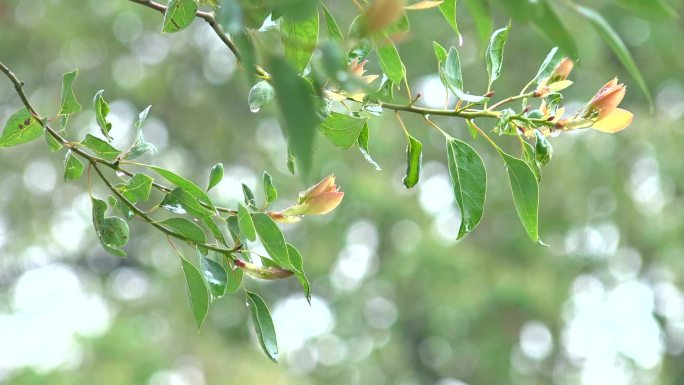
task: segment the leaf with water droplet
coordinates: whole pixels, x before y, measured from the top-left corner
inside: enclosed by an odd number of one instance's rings
[[[248,97],[248,102],[250,111],[255,113],[260,111],[261,108],[267,104],[274,98],[275,94],[273,88],[269,82],[262,80],[257,83],[250,89]]]

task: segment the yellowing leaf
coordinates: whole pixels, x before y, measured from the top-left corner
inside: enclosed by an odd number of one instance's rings
[[[443,0],[437,1],[424,0],[404,7],[404,9],[409,10],[420,10],[432,8],[440,6],[443,2]]]
[[[562,81],[555,82],[549,85],[548,87],[552,92],[556,92],[561,91],[569,87],[573,84],[573,82],[569,80],[560,80]]]
[[[630,112],[623,109],[618,108],[604,118],[594,123],[592,127],[597,130],[608,133],[614,133],[618,132],[622,130],[630,125],[633,119],[633,114]]]

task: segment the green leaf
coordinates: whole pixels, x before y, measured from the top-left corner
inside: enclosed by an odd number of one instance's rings
[[[462,42],[462,37],[459,31],[457,19],[457,0],[444,0],[439,6],[440,11],[449,24],[456,33],[460,42]]]
[[[276,92],[276,97],[284,120],[283,129],[288,141],[288,145],[297,162],[302,173],[306,176],[311,166],[315,132],[319,122],[317,115],[311,87],[307,81],[299,76],[283,58],[273,57],[269,61],[269,66],[273,80],[273,85]]]
[[[564,56],[558,49],[558,47],[553,47],[541,65],[535,78],[539,84],[550,77],[554,69],[562,60]]]
[[[256,240],[256,232],[254,224],[250,213],[245,206],[238,202],[238,223],[241,234],[245,236],[246,239],[253,242]]]
[[[538,163],[540,168],[546,165],[552,158],[554,150],[550,142],[544,136],[539,130],[535,130],[535,136],[536,140],[535,147],[535,158]]]
[[[183,218],[171,218],[158,222],[163,226],[184,237],[196,244],[202,244],[206,243],[206,235],[202,228],[190,220]]]
[[[309,281],[304,272],[303,265],[303,259],[299,251],[292,245],[288,243],[287,245],[289,257],[295,276],[299,281],[303,288],[305,297],[310,305],[311,301],[311,289]]]
[[[485,204],[487,184],[487,178],[485,166],[481,158],[478,154],[471,146],[464,142],[450,137],[447,141],[448,167],[453,186],[456,201],[461,213],[461,222],[457,239],[461,238],[476,228],[482,217]]]
[[[144,136],[142,132],[142,128],[147,118],[151,106],[149,106],[140,113],[138,118],[134,124],[137,132],[135,141],[126,155],[124,159],[134,159],[139,157],[146,153],[150,153],[153,154],[157,152],[157,150],[155,146],[145,141]]]
[[[55,152],[59,150],[64,146],[58,141],[46,130],[44,134],[46,141],[51,152]]]
[[[533,16],[531,19],[537,28],[541,30],[542,34],[556,44],[573,60],[577,60],[579,56],[575,43],[570,33],[552,7],[548,0],[539,0],[535,3],[527,2],[530,6],[533,6]],[[510,0],[501,0],[505,2]]]
[[[373,39],[378,55],[380,66],[383,72],[390,80],[396,84],[400,84],[405,75],[405,67],[393,42],[385,35],[381,36],[375,36]]]
[[[176,188],[167,194],[159,205],[159,206],[177,214],[183,214],[188,213],[199,218],[213,214],[208,209],[201,205],[197,199],[182,188]]]
[[[472,16],[480,41],[483,46],[487,43],[493,28],[493,23],[491,14],[487,0],[465,0],[466,4]]]
[[[118,185],[116,187],[124,196],[127,199],[133,203],[142,202],[146,201],[149,197],[154,179],[145,174],[137,173],[126,182]]]
[[[264,351],[271,360],[277,363],[278,355],[278,348],[275,330],[270,313],[266,304],[260,296],[252,292],[246,291],[248,306],[249,306],[253,324],[261,346]]]
[[[223,245],[227,245],[227,243],[223,234],[218,227],[210,215],[206,214],[200,217],[200,218],[207,227],[212,233],[217,240]]]
[[[643,93],[646,97],[652,108],[653,102],[652,97],[647,85],[638,67],[628,49],[618,34],[599,13],[589,8],[584,7],[577,5],[573,5],[574,9],[588,20],[594,27],[602,38],[606,41],[620,61],[637,83]]]
[[[231,263],[227,262],[224,256],[222,265],[227,273],[227,282],[226,293],[235,293],[241,287],[244,273],[241,269],[231,266]]]
[[[539,189],[537,179],[535,175],[526,162],[502,152],[500,153],[506,165],[516,210],[519,218],[529,237],[534,241],[542,244],[538,234],[538,221]]]
[[[344,40],[343,35],[334,17],[330,12],[328,8],[321,2],[321,5],[323,9],[326,21],[327,28],[328,32],[328,35],[332,40],[340,42]]]
[[[107,121],[107,117],[110,111],[110,107],[104,99],[102,95],[105,90],[99,90],[94,97],[94,104],[96,121],[103,135],[110,141],[113,140],[109,134],[112,126],[111,122]]]
[[[472,103],[482,103],[488,100],[488,97],[471,95],[464,92],[463,89],[463,82],[461,70],[460,58],[457,50],[455,47],[451,47],[448,53],[447,58],[442,67],[442,69],[446,83],[450,90],[462,100]]]
[[[289,172],[294,175],[295,173],[295,156],[288,144],[287,153],[287,158],[286,165]]]
[[[319,131],[336,146],[345,149],[351,147],[357,140],[362,129],[368,120],[368,118],[363,118],[336,112],[331,112],[327,119],[323,121],[319,127]]]
[[[350,62],[356,59],[360,62],[366,59],[373,47],[372,41],[367,37],[366,24],[363,15],[359,15],[351,23],[348,36],[348,40],[354,43],[352,47],[348,52],[348,61]]]
[[[273,98],[275,94],[273,88],[269,82],[263,80],[258,82],[250,89],[248,97],[248,102],[250,111],[255,113],[259,111],[262,107],[270,102]]]
[[[192,182],[168,170],[155,166],[149,165],[148,167],[176,186],[181,188],[200,202],[206,204],[214,211],[216,210],[205,191]]]
[[[129,220],[133,218],[135,214],[130,208],[117,197],[109,195],[108,200],[109,206],[113,209],[118,209],[124,217]]]
[[[179,253],[179,255],[186,282],[190,304],[196,325],[199,331],[207,315],[209,307],[209,293],[200,272],[192,263],[187,260]]]
[[[254,194],[250,188],[246,185],[243,182],[242,186],[242,190],[245,204],[251,207],[256,207],[256,203]]]
[[[507,27],[496,30],[491,37],[486,52],[486,65],[489,76],[489,80],[488,84],[490,88],[493,82],[499,78],[502,68],[505,43],[507,39],[510,27],[510,23]]]
[[[92,211],[93,223],[97,234],[101,244],[106,251],[115,256],[126,257],[126,252],[120,248],[127,244],[129,239],[129,228],[127,224],[123,219],[116,217],[105,217],[105,213],[107,209],[107,202],[94,198],[92,198]]]
[[[256,213],[252,215],[253,224],[260,239],[269,256],[277,263],[278,267],[286,269],[291,269],[291,264],[289,258],[285,240],[281,230],[271,218],[271,217],[264,213]]]
[[[522,158],[527,164],[530,168],[534,174],[538,183],[540,182],[541,178],[541,170],[537,161],[534,153],[534,149],[530,143],[523,141],[523,149]]]
[[[87,134],[85,139],[80,143],[93,151],[99,156],[109,161],[114,161],[121,152],[110,144],[103,140],[89,134]]]
[[[243,234],[241,234],[238,222],[237,216],[229,216],[226,220],[227,226],[231,236],[235,244],[246,245],[246,240]],[[250,252],[242,252],[240,253],[244,260],[251,261]]]
[[[223,266],[215,261],[204,256],[198,255],[200,263],[200,267],[202,271],[204,278],[207,283],[211,293],[214,298],[220,298],[224,296],[226,292],[228,283],[228,278],[227,273]],[[198,254],[201,254],[199,251],[198,249]]]
[[[369,152],[369,129],[367,123],[365,123],[358,136],[357,143],[362,154],[368,163],[370,163],[376,170],[380,171],[381,169],[379,165],[373,160]]]
[[[80,178],[84,170],[84,166],[82,162],[76,157],[72,153],[70,149],[66,155],[64,163],[65,165],[64,176],[65,182],[68,178],[68,180],[74,180]]]
[[[58,114],[63,115],[67,115],[79,112],[82,110],[82,107],[75,97],[73,90],[72,85],[77,75],[78,71],[77,69],[75,70],[64,74],[62,82],[61,103],[60,109]]]
[[[197,12],[198,4],[196,0],[169,0],[167,8],[164,17],[162,29],[162,32],[166,32],[170,33],[179,31],[188,27],[193,22]]]
[[[209,179],[208,186],[206,190],[208,191],[217,185],[222,179],[224,175],[224,167],[222,163],[218,163],[211,168]]]
[[[302,73],[308,64],[311,58],[317,43],[319,30],[319,17],[317,12],[314,12],[309,18],[301,20],[294,20],[284,16],[281,21],[280,28],[283,47],[286,56],[294,65],[295,69],[298,73]]]
[[[10,147],[26,143],[34,140],[40,137],[43,133],[44,129],[40,124],[30,113],[26,107],[23,107],[11,115],[5,125],[1,136],[0,137],[0,147]]]
[[[446,61],[448,54],[446,50],[443,46],[438,43],[433,41],[433,47],[434,53],[438,63],[441,67],[442,63]]]
[[[652,0],[648,1],[638,0],[613,0],[616,4],[642,18],[656,21],[661,20],[676,19],[678,16],[678,12],[663,0]]]
[[[277,190],[274,185],[272,179],[271,175],[265,171],[262,177],[263,186],[266,197],[266,202],[269,203],[273,202],[277,199],[278,195]]]
[[[415,186],[419,180],[422,161],[422,143],[413,137],[407,134],[407,140],[408,140],[406,149],[407,163],[406,175],[403,179],[403,183],[406,188],[411,188]]]

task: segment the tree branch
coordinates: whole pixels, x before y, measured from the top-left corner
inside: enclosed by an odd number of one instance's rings
[[[121,194],[111,182],[107,179],[98,166],[100,164],[116,171],[121,172],[132,177],[134,173],[121,168],[117,162],[111,162],[96,156],[92,155],[78,147],[78,144],[69,142],[47,124],[46,120],[39,115],[29,100],[23,88],[24,83],[19,80],[16,76],[4,63],[0,61],[0,70],[12,83],[23,104],[45,130],[50,135],[62,145],[87,160],[108,188],[125,204],[140,217],[145,221],[161,231],[165,234],[195,245],[225,254],[229,254],[239,250],[241,245],[237,245],[231,249],[222,248],[214,245],[206,244],[198,244],[177,233],[171,231],[158,224],[143,211],[138,208]],[[162,192],[169,193],[172,189],[162,185],[154,183],[153,185]],[[218,211],[236,215],[235,211],[229,209],[216,207]],[[207,207],[208,205],[199,202]]]

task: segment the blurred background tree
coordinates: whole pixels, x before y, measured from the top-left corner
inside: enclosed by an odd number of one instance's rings
[[[405,117],[425,147],[421,182],[412,190],[403,189],[404,137],[390,112],[371,122],[371,152],[383,171],[374,170],[356,151],[342,151],[319,139],[311,173],[320,177],[334,172],[348,197],[335,214],[286,227],[287,236],[303,253],[315,296],[309,307],[296,281],[246,282],[269,299],[282,353],[282,364],[272,365],[259,350],[242,297],[228,297],[214,304],[201,333],[197,334],[187,303],[181,268],[162,236],[134,222],[128,259],[113,258],[101,249],[93,232],[85,180],[63,184],[61,158],[49,155],[41,141],[0,153],[0,382],[11,384],[184,384],[249,383],[306,384],[681,384],[684,380],[684,297],[682,293],[684,210],[682,198],[684,171],[680,166],[684,96],[681,21],[668,15],[640,13],[639,1],[579,1],[599,11],[624,38],[654,96],[654,110],[602,38],[576,13],[565,10],[560,16],[571,34],[581,58],[565,101],[576,108],[616,73],[631,89],[624,104],[636,114],[633,126],[616,136],[582,130],[551,139],[557,153],[542,178],[540,223],[547,249],[528,241],[511,205],[505,171],[494,153],[475,140],[490,172],[487,212],[477,231],[455,243],[459,220],[439,133],[428,130],[418,118]],[[222,204],[233,207],[242,197],[241,182],[257,190],[262,169],[272,173],[283,197],[293,197],[306,185],[286,170],[287,152],[273,105],[251,114],[246,97],[251,85],[208,25],[197,22],[179,34],[160,34],[161,15],[127,1],[8,0],[0,3],[0,56],[25,81],[38,110],[52,110],[59,96],[61,73],[80,68],[78,94],[83,102],[100,89],[106,89],[113,125],[122,138],[142,108],[153,104],[145,137],[159,148],[156,163],[205,181],[209,165],[223,161],[227,176],[215,190]],[[398,45],[412,90],[422,93],[427,104],[440,87],[431,41],[458,46],[458,38],[435,9],[410,13],[411,31]],[[540,27],[501,1],[489,2],[496,27],[513,18],[503,76],[496,85],[497,95],[516,94],[554,44],[539,33]],[[458,14],[463,43],[459,49],[468,83],[487,84],[476,20],[466,11]],[[4,121],[19,105],[9,82],[0,87],[0,115]],[[344,31],[357,11],[350,4],[329,3]],[[82,135],[96,127],[92,113],[74,116],[71,130]],[[454,136],[465,137],[467,128],[462,120],[444,119],[439,124]],[[380,73],[376,60],[369,61],[368,73]],[[668,2],[681,15],[682,1]],[[458,8],[467,11],[474,1],[465,1]]]

